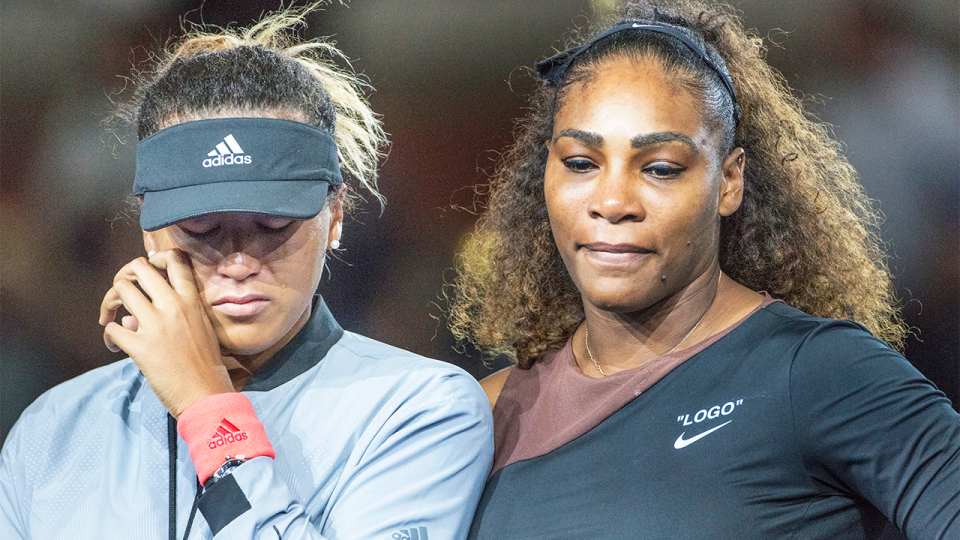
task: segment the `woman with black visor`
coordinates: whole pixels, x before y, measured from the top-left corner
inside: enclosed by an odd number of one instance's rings
[[[326,41],[302,42],[292,34],[310,8],[272,14],[249,30],[192,32],[175,43],[140,87],[133,113],[139,136],[134,192],[142,202],[140,217],[146,254],[121,268],[103,301],[99,319],[108,348],[131,357],[54,387],[25,411],[5,442],[0,460],[0,539],[247,538],[439,539],[464,537],[492,459],[491,414],[479,385],[462,370],[342,330],[317,293],[326,255],[344,242],[342,226],[348,190],[362,187],[378,198],[375,170],[384,135],[353,74],[335,67],[340,53]]]

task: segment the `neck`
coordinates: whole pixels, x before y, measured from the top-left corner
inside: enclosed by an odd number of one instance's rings
[[[586,319],[574,336],[574,351],[583,372],[591,376],[601,376],[601,368],[604,375],[637,367],[666,354],[687,348],[712,335],[711,312],[725,284],[719,266],[715,263],[698,278],[678,292],[640,311],[628,313],[613,313],[586,306]],[[589,328],[589,352],[586,340]]]
[[[241,391],[253,374],[269,361],[272,357],[291,341],[308,322],[312,314],[312,304],[308,304],[306,310],[287,333],[279,340],[265,350],[251,355],[242,355],[232,354],[228,351],[222,351],[223,361],[236,391]]]

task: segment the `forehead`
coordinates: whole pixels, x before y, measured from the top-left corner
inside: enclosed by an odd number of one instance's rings
[[[589,67],[587,73],[565,87],[561,92],[554,121],[554,135],[565,128],[574,127],[604,135],[612,135],[622,132],[630,138],[639,134],[666,131],[684,133],[706,149],[714,144],[714,137],[704,123],[703,98],[694,94],[683,82],[683,74],[665,69],[654,57],[632,58],[617,55]]]

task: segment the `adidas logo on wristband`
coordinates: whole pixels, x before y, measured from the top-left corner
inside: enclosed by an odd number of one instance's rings
[[[204,160],[202,164],[206,168],[224,165],[237,165],[250,164],[252,160],[251,156],[245,155],[242,148],[231,133],[225,137],[223,141],[216,145],[215,149],[208,153],[208,158]]]
[[[243,431],[224,418],[221,421],[216,431],[208,443],[208,448],[215,449],[224,445],[248,439],[247,433]]]

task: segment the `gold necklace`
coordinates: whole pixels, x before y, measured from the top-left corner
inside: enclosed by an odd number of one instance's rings
[[[588,327],[585,326],[585,346],[589,357],[592,361],[601,375],[606,376],[599,364],[595,359],[589,347],[589,343],[588,339],[589,335]]]
[[[715,294],[707,309],[695,324],[673,348],[663,355],[668,355],[676,351],[682,344],[699,326],[705,318],[713,304],[718,294],[719,286],[722,275],[722,271],[718,279],[717,287],[715,290]],[[589,347],[589,331],[587,326],[585,324],[585,347],[589,357],[601,375],[605,377],[606,375],[592,353]]]

